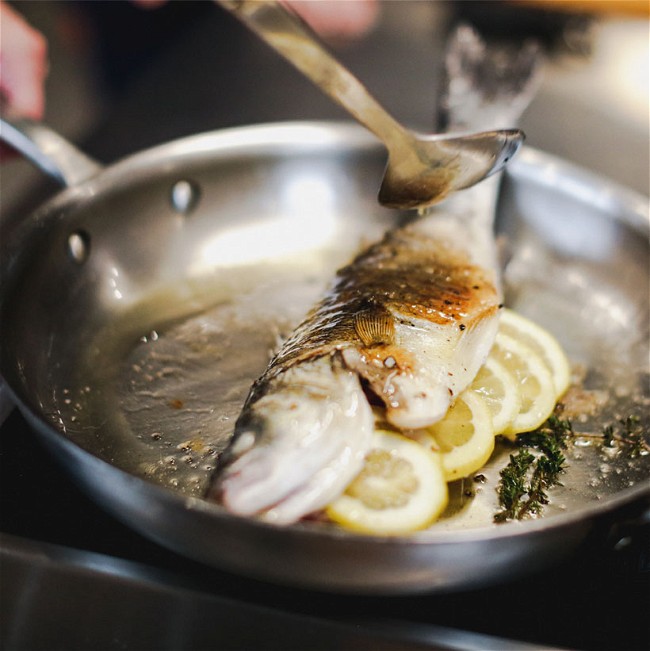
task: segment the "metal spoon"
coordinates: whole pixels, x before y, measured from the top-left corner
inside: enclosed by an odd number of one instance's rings
[[[257,0],[216,0],[220,5],[229,10],[381,140],[387,148],[389,155],[386,169],[379,192],[379,202],[387,207],[403,209],[422,208],[439,201],[452,192],[471,186],[503,168],[523,142],[524,134],[519,129],[501,130],[462,135],[435,135],[419,134],[405,128],[389,115],[358,80],[319,44],[306,25],[296,16],[276,2],[261,2]]]

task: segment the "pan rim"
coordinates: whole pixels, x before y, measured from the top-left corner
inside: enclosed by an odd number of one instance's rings
[[[167,166],[169,162],[191,155],[199,160],[204,156],[214,160],[232,154],[233,150],[243,153],[277,152],[279,146],[289,148],[293,151],[325,151],[329,149],[374,150],[383,148],[380,142],[360,125],[349,121],[291,120],[231,127],[198,133],[153,146],[130,154],[102,167],[96,175],[76,185],[63,189],[36,209],[36,213],[58,207],[59,203],[94,195],[99,191],[97,185],[113,184],[118,177],[138,178],[138,173],[157,165],[164,159]],[[598,187],[598,205],[611,208],[615,206],[626,223],[645,234],[650,231],[650,207],[648,197],[605,176],[525,143],[504,171],[505,177],[520,176],[527,179],[532,171],[539,173],[540,166],[544,167],[548,178],[565,190],[569,187],[564,177],[570,176],[575,191],[575,181],[581,186]]]

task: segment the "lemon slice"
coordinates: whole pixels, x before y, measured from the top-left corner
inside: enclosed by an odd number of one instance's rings
[[[490,355],[497,358],[516,378],[521,396],[521,408],[514,420],[504,431],[503,435],[513,438],[519,433],[531,431],[540,426],[552,413],[556,403],[556,392],[552,375],[542,358],[533,348],[506,334],[499,332]]]
[[[523,316],[509,309],[504,309],[501,314],[499,330],[533,349],[541,357],[551,372],[555,393],[555,400],[559,399],[569,387],[571,375],[570,364],[561,346],[551,333]]]
[[[495,435],[502,433],[511,425],[521,409],[521,397],[518,384],[513,374],[494,356],[488,356],[486,362],[479,370],[471,386],[472,390],[479,394],[486,402],[492,418],[492,425]]]
[[[349,529],[379,535],[399,535],[425,528],[437,518],[447,505],[448,493],[440,455],[412,440],[392,432],[377,430],[374,435],[372,448],[366,456],[364,468],[343,494],[325,509],[330,519]]]
[[[429,433],[435,441],[442,455],[442,463],[446,480],[451,481],[465,477],[482,467],[490,457],[495,445],[492,418],[486,402],[479,394],[471,390],[467,390],[459,395],[443,419],[427,429]]]

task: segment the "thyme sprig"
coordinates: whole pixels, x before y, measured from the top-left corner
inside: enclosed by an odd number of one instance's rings
[[[644,424],[639,416],[635,415],[630,415],[617,421],[617,423],[604,426],[600,433],[592,433],[582,432],[578,435],[582,438],[592,439],[600,443],[603,447],[610,448],[615,448],[619,445],[622,450],[629,458],[633,458],[650,453],[650,446],[647,440],[648,432],[648,426]]]
[[[510,455],[510,463],[500,471],[500,478],[497,488],[500,509],[494,516],[494,522],[504,522],[510,520],[518,520],[539,514],[549,500],[547,491],[554,486],[561,485],[559,477],[566,469],[566,460],[563,452],[567,447],[568,439],[573,439],[575,435],[571,422],[552,415],[539,429],[519,436],[515,444],[521,448],[517,454]],[[619,446],[631,458],[650,453],[650,446],[647,440],[648,429],[637,415],[630,415],[621,419],[614,425],[606,425],[599,434],[581,433],[577,436],[598,439],[603,447],[613,448]]]
[[[630,458],[635,458],[641,455],[650,452],[650,447],[646,439],[647,430],[643,425],[638,415],[631,415],[619,420],[617,426],[611,425],[604,427],[603,432],[603,445],[607,447],[614,447],[618,444],[622,445]]]
[[[553,414],[539,429],[519,437],[516,444],[522,448],[517,454],[510,454],[510,462],[500,473],[500,479],[497,489],[501,510],[494,515],[495,522],[504,522],[508,520],[519,520],[539,513],[549,500],[547,490],[556,485],[560,485],[559,476],[565,469],[566,460],[562,451],[567,448],[567,439],[574,434],[570,421],[560,419]]]

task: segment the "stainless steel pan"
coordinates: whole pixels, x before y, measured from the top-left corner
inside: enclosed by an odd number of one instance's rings
[[[357,536],[314,521],[283,529],[232,516],[200,498],[217,453],[224,447],[251,381],[263,368],[277,339],[301,317],[335,270],[359,248],[405,216],[379,207],[375,196],[384,163],[380,147],[358,127],[326,123],[284,123],[208,133],[163,145],[102,168],[41,125],[3,126],[3,134],[70,186],[31,215],[2,225],[1,372],[17,404],[44,442],[90,495],[114,515],[149,538],[204,563],[267,580],[334,591],[401,593],[467,588],[506,579],[547,566],[575,549],[598,521],[632,503],[642,511],[648,500],[649,455],[635,457],[581,437],[567,454],[570,466],[543,517],[524,522],[493,525],[496,480],[511,450],[501,445],[485,470],[485,484],[455,484],[449,517],[426,531],[401,540]],[[503,247],[508,303],[554,331],[575,363],[587,368],[586,385],[605,405],[576,428],[593,433],[631,411],[648,416],[648,207],[641,197],[540,152],[528,149],[508,168],[499,208],[498,229]]]

